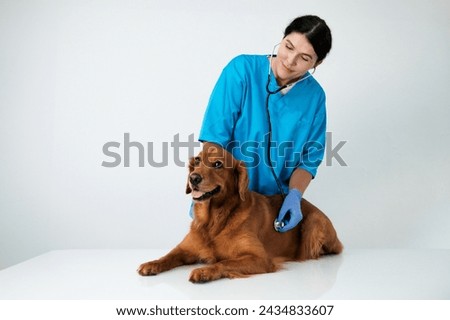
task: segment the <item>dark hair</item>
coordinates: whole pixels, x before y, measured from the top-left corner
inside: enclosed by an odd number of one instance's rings
[[[327,25],[325,21],[317,16],[311,15],[306,15],[295,18],[286,28],[284,34],[284,38],[288,35],[293,32],[297,32],[305,35],[311,44],[318,57],[318,61],[322,61],[324,59],[331,49],[332,41],[331,31]]]

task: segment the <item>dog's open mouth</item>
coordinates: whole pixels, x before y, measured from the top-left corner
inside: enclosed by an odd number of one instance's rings
[[[197,190],[193,190],[192,193],[193,200],[198,201],[203,201],[210,198],[216,194],[220,191],[220,186],[218,186],[212,190],[208,192],[204,192]]]

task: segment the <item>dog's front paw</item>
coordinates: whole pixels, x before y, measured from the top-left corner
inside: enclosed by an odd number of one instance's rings
[[[203,283],[215,280],[222,278],[221,274],[218,271],[216,267],[212,266],[208,266],[206,267],[198,268],[193,270],[191,273],[189,281],[193,282],[194,283]]]
[[[137,271],[140,275],[145,276],[157,275],[163,271],[162,265],[160,262],[156,261],[152,261],[145,263],[140,265],[140,266]]]

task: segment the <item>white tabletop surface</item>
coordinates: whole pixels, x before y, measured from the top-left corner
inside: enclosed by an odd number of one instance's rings
[[[152,277],[141,277],[135,271],[140,263],[157,258],[166,253],[166,250],[69,250],[53,251],[6,269],[0,271],[0,299],[108,299],[120,300],[167,299],[171,300],[184,299],[220,300],[235,299],[332,299],[450,299],[450,250],[346,250],[340,256],[328,256],[315,261],[286,264],[284,269],[276,273],[259,275],[244,279],[224,279],[205,284],[193,284],[188,281],[189,273],[196,266],[185,266]]]

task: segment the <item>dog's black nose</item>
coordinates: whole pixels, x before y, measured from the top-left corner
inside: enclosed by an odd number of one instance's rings
[[[191,174],[189,178],[192,185],[196,186],[202,181],[202,177],[198,174],[195,173]]]

